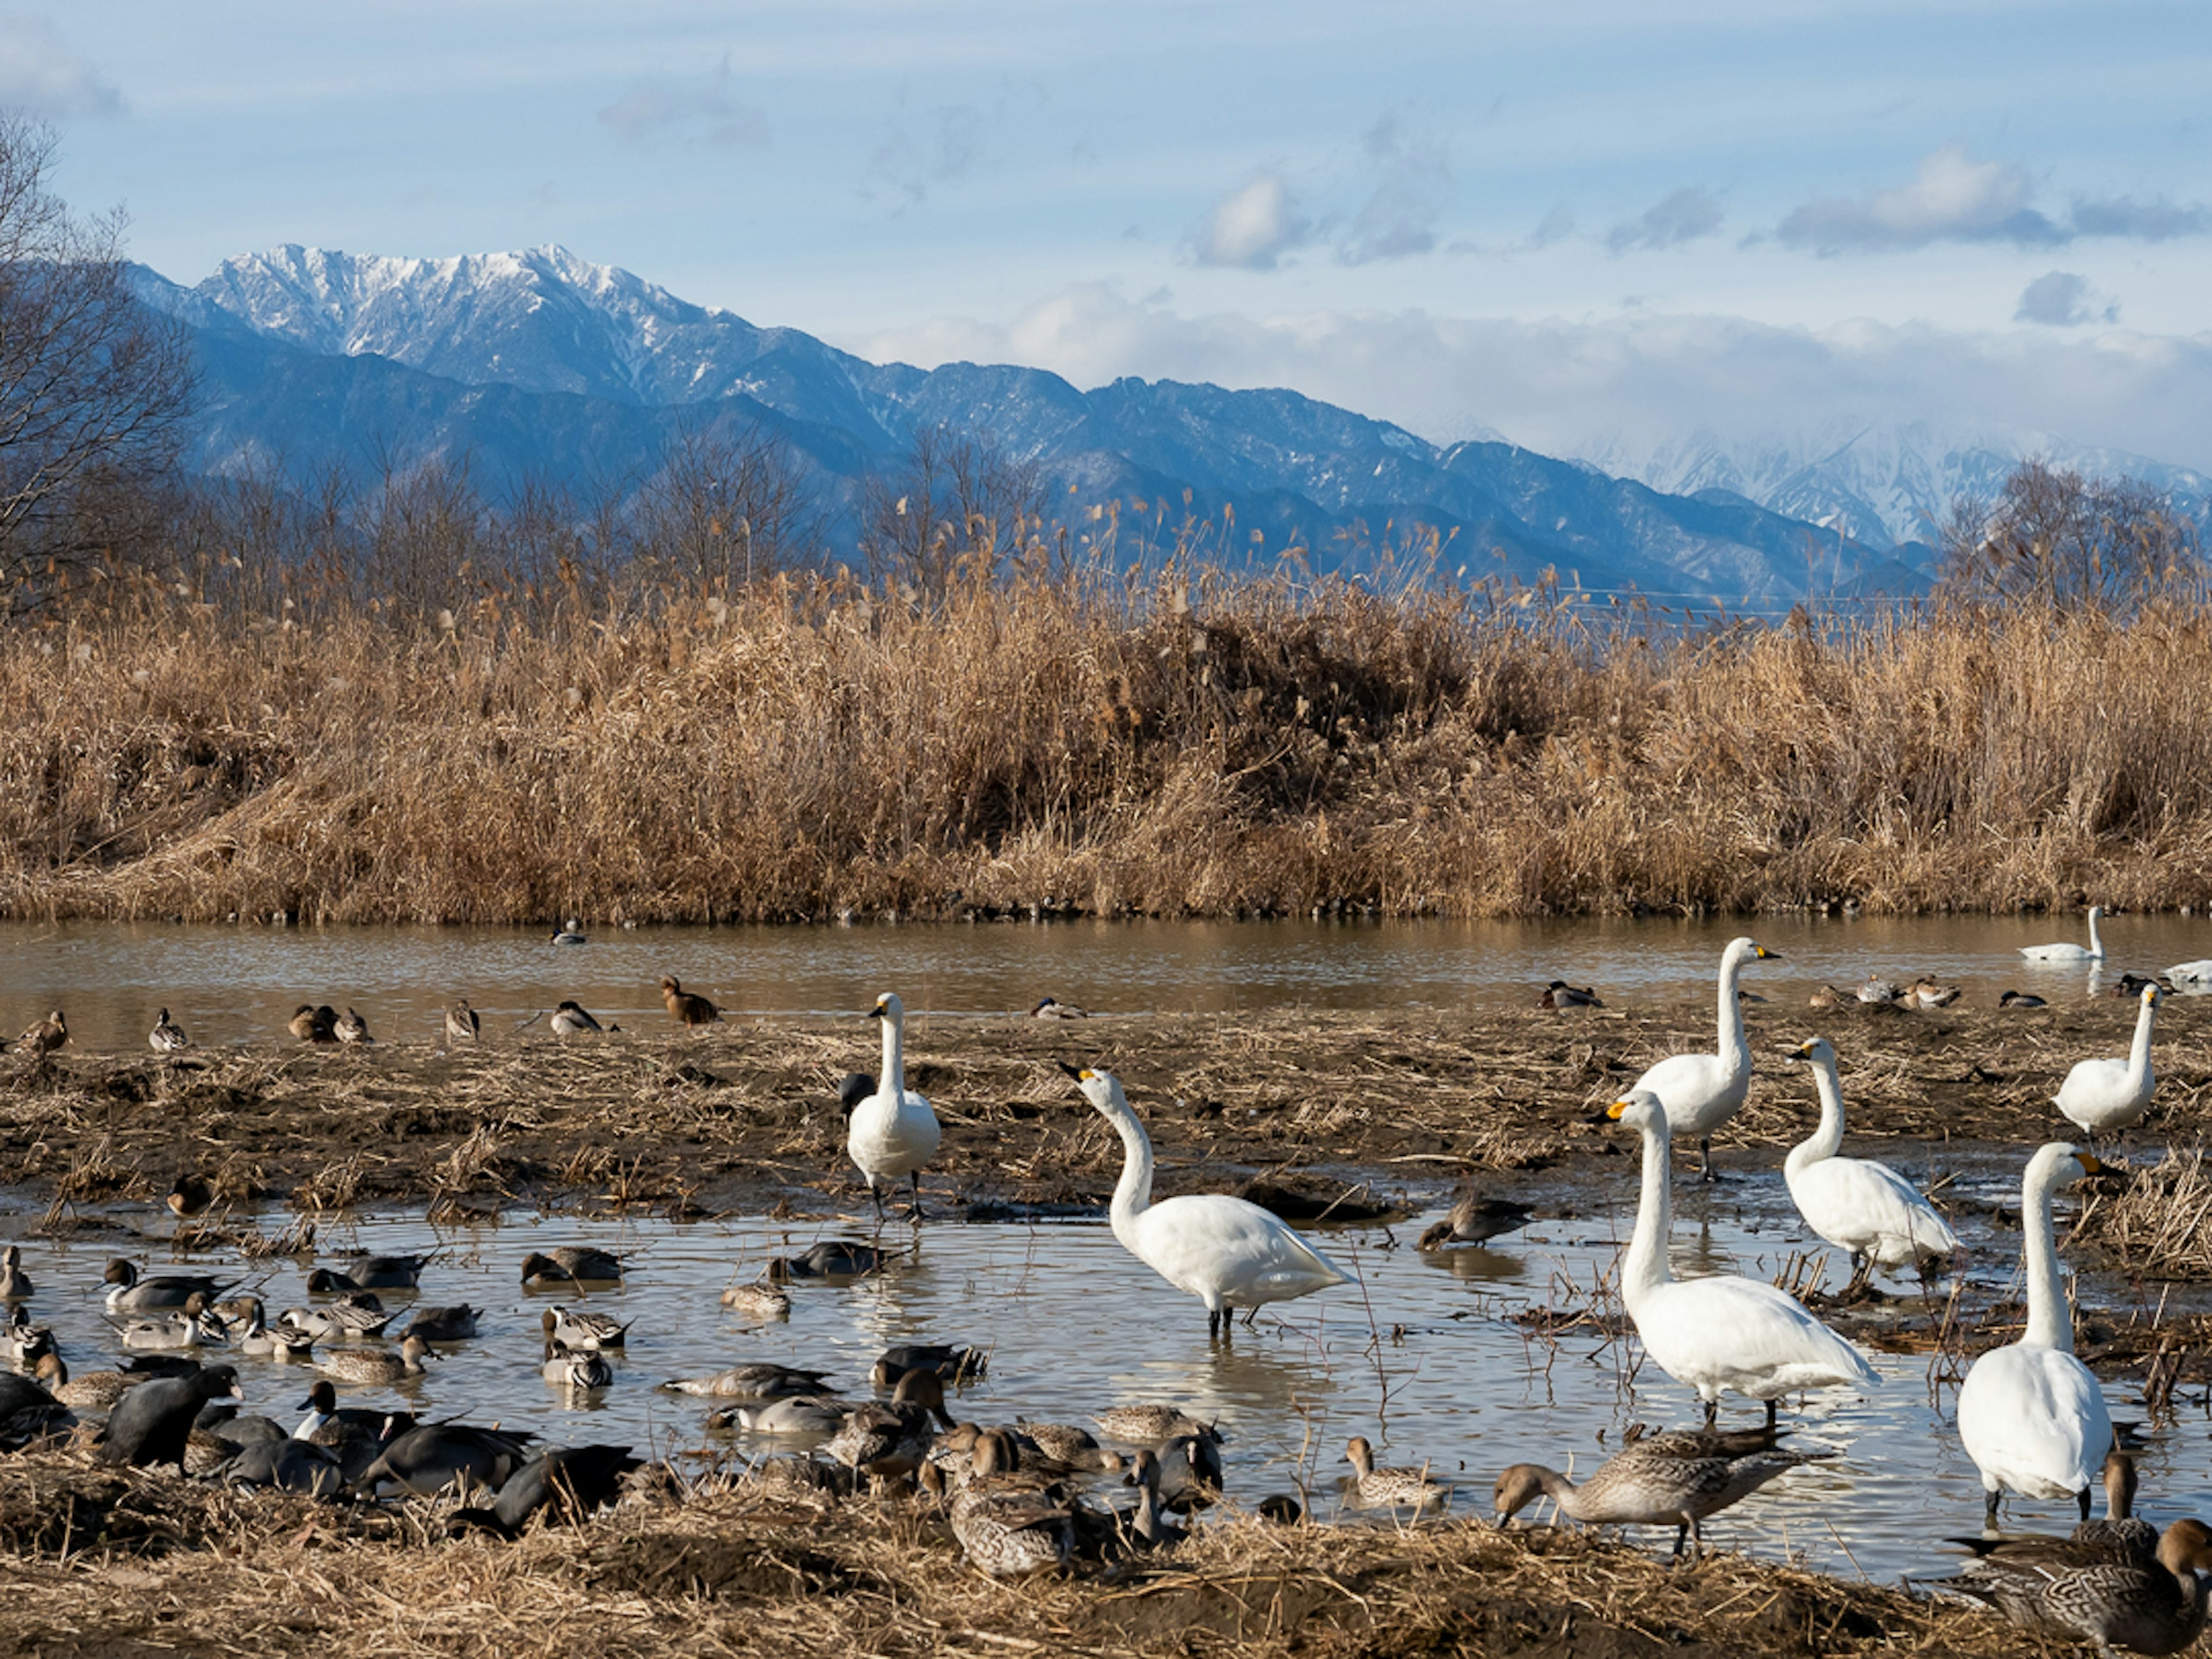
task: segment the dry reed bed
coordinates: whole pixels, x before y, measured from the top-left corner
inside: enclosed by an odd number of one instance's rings
[[[2157,689],[2212,674],[2212,628],[2194,611],[2154,611],[2126,628],[2090,615],[1937,613],[1831,635],[1796,628],[1599,637],[1549,598],[1228,579],[1179,571],[1140,581],[1083,574],[962,585],[927,608],[839,582],[782,578],[729,598],[503,589],[421,626],[307,584],[265,617],[201,603],[191,580],[84,601],[64,618],[0,632],[0,914],[466,921],[769,919],[1060,903],[1101,915],[1296,912],[1341,901],[1404,915],[1766,908],[1856,896],[1875,909],[2212,901],[2212,703],[2161,698],[2155,721],[2135,719]]]
[[[1674,1571],[1656,1555],[1577,1534],[1497,1531],[1476,1521],[1405,1528],[1268,1528],[1250,1521],[1215,1522],[1176,1555],[1104,1576],[998,1584],[962,1565],[941,1524],[896,1504],[811,1509],[738,1489],[677,1507],[614,1510],[580,1530],[540,1530],[513,1546],[478,1537],[448,1542],[427,1512],[375,1517],[279,1496],[239,1498],[167,1476],[90,1471],[47,1454],[0,1462],[0,1540],[9,1552],[13,1594],[0,1603],[0,1644],[15,1652],[345,1653],[357,1659],[422,1654],[657,1656],[1101,1652],[1189,1655],[1534,1654],[1604,1659],[1641,1654],[2041,1654],[2054,1650],[1983,1613],[1723,1553]],[[64,1536],[55,1522],[65,1514],[84,1524]]]

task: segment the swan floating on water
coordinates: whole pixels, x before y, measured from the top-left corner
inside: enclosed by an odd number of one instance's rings
[[[2103,960],[2106,955],[2099,931],[2098,923],[2103,913],[2101,906],[2090,906],[2087,916],[2090,942],[2087,947],[2069,942],[2040,945],[2020,948],[2020,954],[2029,962],[2049,963],[2081,963]]]

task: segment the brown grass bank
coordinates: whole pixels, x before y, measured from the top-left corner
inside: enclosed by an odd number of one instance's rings
[[[2163,693],[2212,678],[2212,625],[2194,609],[2153,610],[2133,623],[2038,610],[1936,612],[1854,629],[1597,630],[1553,598],[1176,574],[1133,581],[1079,573],[957,584],[934,605],[815,578],[782,578],[724,598],[503,585],[424,623],[296,577],[217,605],[202,578],[121,582],[43,623],[0,630],[0,911],[9,915],[507,922],[788,919],[1059,905],[1101,915],[1295,913],[1344,902],[1399,915],[1764,908],[1856,899],[1875,909],[2212,902],[2212,701]]]

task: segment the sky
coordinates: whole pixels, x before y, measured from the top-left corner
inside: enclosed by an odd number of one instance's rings
[[[1942,434],[2031,434],[2212,470],[2212,5],[2181,3],[1631,0],[1059,3],[698,3],[386,0],[358,8],[159,0],[0,3],[0,105],[47,121],[59,139],[52,183],[79,208],[126,211],[131,256],[190,284],[230,256],[286,244],[432,258],[553,243],[761,324],[795,326],[876,360],[1023,362],[1092,386],[1124,374],[1294,387],[1443,441],[1495,431],[1542,449],[1631,459],[1707,431],[1735,441],[1915,420]]]

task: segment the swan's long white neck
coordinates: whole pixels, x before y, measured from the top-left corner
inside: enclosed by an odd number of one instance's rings
[[[1718,982],[1717,1054],[1730,1080],[1751,1071],[1752,1059],[1746,1034],[1739,993],[1740,974],[1750,954],[1732,945],[1723,957]]]
[[[1785,1159],[1785,1170],[1793,1173],[1807,1165],[1835,1157],[1840,1147],[1844,1128],[1844,1107],[1836,1062],[1831,1058],[1806,1056],[1813,1070],[1820,1107],[1820,1122],[1812,1136],[1792,1149]]]
[[[2065,1297],[2056,1249],[2052,1214],[2054,1193],[2060,1179],[2062,1164],[2054,1162],[2040,1169],[2032,1166],[2023,1182],[2023,1259],[2027,1307],[2024,1341],[2071,1353],[2074,1346],[2071,1312]]]
[[[1109,1083],[1106,1100],[1093,1099],[1092,1104],[1118,1132],[1124,1146],[1125,1163],[1111,1202],[1109,1216],[1115,1235],[1134,1253],[1129,1233],[1139,1217],[1150,1206],[1154,1173],[1154,1157],[1149,1139],[1117,1082]]]
[[[896,1101],[903,1097],[904,1080],[902,1057],[902,1011],[884,1012],[879,1018],[882,1028],[882,1063],[878,1081],[878,1092]]]
[[[2099,930],[2100,915],[2097,908],[2092,907],[2087,917],[2087,926],[2089,936],[2089,954],[2094,957],[2101,958],[2105,954]]]
[[[1637,1220],[1622,1268],[1622,1294],[1632,1312],[1645,1293],[1672,1281],[1666,1246],[1671,1229],[1671,1198],[1669,1183],[1671,1142],[1670,1127],[1663,1111],[1655,1109],[1648,1114],[1642,1131],[1644,1140],[1641,1190]]]
[[[2130,1049],[2128,1076],[2130,1084],[2139,1090],[2150,1075],[2150,1057],[2157,999],[2148,995],[2144,995]]]

